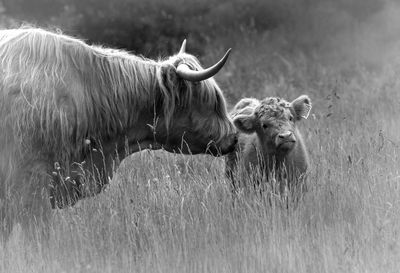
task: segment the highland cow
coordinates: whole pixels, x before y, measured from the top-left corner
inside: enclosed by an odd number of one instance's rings
[[[188,154],[207,153],[218,156],[232,151],[237,140],[234,127],[228,116],[223,94],[212,77],[220,70],[227,60],[229,52],[217,63],[210,68],[202,69],[197,59],[192,55],[185,53],[185,41],[179,53],[164,60],[156,61],[136,56],[124,51],[94,46],[72,37],[39,29],[0,30],[0,142],[0,223],[9,227],[13,219],[21,219],[30,215],[32,219],[44,219],[50,206],[62,208],[74,204],[79,199],[99,193],[112,177],[114,169],[123,158],[142,149],[161,149]]]
[[[237,183],[246,183],[239,180],[248,180],[252,175],[260,177],[264,180],[272,180],[279,181],[278,185],[281,193],[288,187],[289,190],[301,180],[306,173],[309,166],[308,154],[301,135],[297,128],[296,123],[301,120],[307,118],[311,109],[311,102],[308,96],[302,95],[290,103],[282,99],[273,97],[265,99],[261,101],[251,98],[246,98],[237,103],[231,113],[231,116],[236,127],[241,131],[236,151],[230,154],[226,158],[226,169],[227,175],[232,181],[234,188],[238,187]],[[240,175],[245,174],[245,177]]]

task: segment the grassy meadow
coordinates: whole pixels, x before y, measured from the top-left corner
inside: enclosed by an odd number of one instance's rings
[[[363,47],[359,47],[365,36],[350,50],[337,49],[323,55],[320,51],[301,50],[293,46],[290,34],[282,35],[279,31],[263,33],[237,31],[208,44],[202,61],[206,66],[223,54],[226,47],[233,47],[232,57],[217,78],[231,106],[242,97],[251,96],[259,98],[278,96],[291,100],[302,94],[308,94],[314,103],[310,118],[298,124],[308,148],[312,164],[308,184],[308,191],[297,204],[288,207],[270,194],[243,191],[233,196],[229,182],[224,176],[224,159],[204,155],[192,156],[175,155],[160,151],[143,151],[124,160],[107,190],[96,197],[81,201],[72,208],[53,211],[49,238],[26,238],[19,227],[14,228],[9,240],[0,244],[0,272],[219,272],[305,272],[400,272],[400,58],[390,54],[374,55]],[[360,61],[366,54],[370,57],[365,63]],[[190,53],[190,39],[187,47]]]
[[[397,75],[400,67],[393,64],[385,66],[378,71],[368,71],[358,66],[349,76],[305,58],[293,56],[289,61],[292,69],[268,84],[268,77],[258,90],[244,90],[242,95],[265,96],[278,95],[291,100],[304,92],[313,99],[313,110],[309,119],[299,124],[312,159],[312,167],[308,185],[309,190],[297,205],[287,208],[277,199],[271,203],[268,194],[247,193],[231,194],[229,183],[224,176],[224,159],[207,156],[188,156],[146,151],[134,155],[123,162],[109,188],[96,197],[82,201],[73,208],[54,211],[48,239],[26,239],[20,228],[15,228],[9,240],[0,249],[0,272],[397,272],[400,267],[400,159],[399,94],[400,82]],[[234,55],[227,70],[236,75],[221,75],[221,81],[228,93],[236,90],[235,81],[240,85],[255,84],[253,78],[262,79],[266,74],[263,66],[241,73],[234,69],[238,58]],[[254,61],[249,58],[240,65],[251,67]],[[308,85],[297,89],[296,83]]]

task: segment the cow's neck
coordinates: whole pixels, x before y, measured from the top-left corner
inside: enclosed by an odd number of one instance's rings
[[[110,90],[108,94],[112,96],[107,102],[106,108],[113,109],[112,114],[112,118],[107,118],[108,124],[104,122],[102,129],[97,131],[100,135],[96,136],[109,146],[111,150],[115,150],[122,151],[128,143],[131,149],[130,153],[148,147],[150,141],[153,137],[150,125],[154,123],[156,112],[158,108],[160,88],[160,84],[157,78],[157,74],[160,68],[159,63],[149,60],[142,60],[135,58],[129,59],[127,58],[122,62],[126,68],[121,73],[115,74],[120,78],[116,81],[120,82],[119,89]],[[104,107],[104,105],[99,105],[99,107]]]
[[[158,148],[158,144],[154,140],[154,135],[150,125],[155,121],[155,110],[157,107],[157,101],[160,88],[156,75],[159,65],[155,62],[143,60],[131,59],[125,59],[124,63],[132,66],[131,68],[127,67],[123,72],[113,75],[120,78],[114,80],[122,83],[118,86],[114,86],[114,89],[101,91],[106,92],[107,100],[97,99],[94,112],[99,119],[98,126],[93,127],[93,131],[88,133],[88,137],[95,145],[90,147],[90,151],[86,155],[85,160],[87,165],[95,165],[96,168],[103,172],[102,176],[107,177],[112,177],[113,169],[127,156],[138,151],[150,148],[154,149]],[[108,109],[109,113],[103,109]]]
[[[119,61],[110,59],[106,71],[99,71],[98,80],[89,91],[88,95],[93,102],[87,110],[89,120],[93,121],[93,125],[89,125],[89,136],[99,138],[106,140],[117,138],[125,134],[134,127],[137,127],[139,121],[143,120],[143,113],[148,116],[148,110],[152,108],[155,103],[157,92],[160,88],[159,80],[157,74],[160,68],[158,63],[150,60],[142,60],[133,56],[132,58],[123,55]],[[148,119],[147,122],[152,122]]]

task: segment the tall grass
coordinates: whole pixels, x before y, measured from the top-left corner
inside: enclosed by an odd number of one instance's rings
[[[207,36],[206,59],[202,60],[206,66],[219,58],[227,47],[235,48],[230,60],[217,77],[231,105],[244,96],[280,96],[290,101],[302,94],[308,94],[313,102],[313,110],[308,120],[301,122],[299,126],[310,153],[312,165],[308,182],[308,191],[296,205],[287,207],[278,200],[272,203],[269,195],[247,192],[232,194],[230,185],[224,176],[224,159],[207,156],[187,156],[145,151],[134,155],[123,162],[108,189],[100,195],[80,202],[72,208],[54,211],[48,227],[50,236],[42,239],[42,227],[37,227],[37,236],[27,238],[21,228],[15,227],[9,239],[0,243],[0,272],[308,272],[397,272],[400,267],[400,122],[400,61],[395,59],[393,54],[377,54],[376,50],[358,46],[376,39],[376,48],[394,48],[398,41],[389,40],[391,47],[379,47],[385,37],[395,37],[392,32],[380,32],[387,25],[379,18],[400,18],[390,12],[397,9],[390,7],[366,19],[368,23],[355,30],[364,30],[354,43],[347,39],[339,39],[344,32],[333,30],[328,35],[332,40],[323,43],[335,48],[343,41],[355,46],[349,50],[349,44],[324,54],[328,47],[316,44],[325,28],[318,23],[327,21],[323,15],[339,25],[326,23],[334,28],[344,28],[355,19],[337,7],[332,13],[319,11],[320,6],[343,2],[326,0],[309,12],[321,16],[313,26],[317,29],[308,34],[308,25],[295,23],[308,15],[308,8],[300,9],[302,16],[292,17],[297,28],[261,31],[256,27],[263,14],[249,21],[250,29],[237,26],[215,40]],[[371,57],[368,61],[380,65],[371,67],[357,62],[370,52]],[[236,16],[228,11],[219,20],[234,20]],[[367,35],[370,26],[375,26],[373,36]],[[384,62],[378,57],[383,55],[392,57]],[[228,7],[221,4],[220,13]],[[243,10],[243,18],[247,18],[247,10]],[[341,13],[343,20],[335,19]],[[358,58],[351,59],[353,52]],[[356,13],[357,7],[350,10]]]
[[[319,64],[309,57],[299,54],[286,57],[286,69],[279,58],[267,65],[277,67],[275,71],[268,69],[263,62],[254,63],[258,56],[262,56],[262,45],[253,45],[259,48],[256,54],[229,64],[228,73],[219,75],[224,89],[238,97],[249,95],[257,96],[278,95],[291,100],[302,93],[310,94],[314,106],[310,118],[299,125],[310,152],[312,163],[307,192],[296,206],[283,206],[278,202],[270,202],[268,196],[255,193],[232,194],[229,182],[224,177],[224,159],[205,156],[187,156],[145,151],[134,155],[123,162],[109,188],[98,196],[79,202],[75,207],[53,212],[48,238],[26,238],[20,228],[15,227],[9,239],[0,246],[0,272],[315,272],[397,272],[400,267],[400,148],[400,130],[398,119],[400,115],[399,66],[392,64],[374,72],[358,67],[352,69],[351,75]],[[238,66],[257,69],[238,70]]]

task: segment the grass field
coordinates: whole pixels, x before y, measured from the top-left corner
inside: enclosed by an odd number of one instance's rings
[[[269,272],[398,272],[400,267],[400,92],[400,66],[396,60],[373,70],[354,65],[345,70],[331,67],[303,54],[272,55],[264,40],[252,44],[250,39],[236,49],[226,69],[218,78],[231,103],[244,96],[262,97],[276,95],[290,100],[307,93],[313,101],[313,108],[309,119],[299,124],[310,153],[312,165],[308,186],[309,190],[297,205],[287,208],[277,200],[271,204],[266,194],[247,193],[232,195],[228,181],[224,177],[224,159],[205,156],[186,156],[147,151],[136,154],[123,162],[107,191],[93,198],[82,201],[72,208],[54,211],[50,226],[50,236],[47,241],[41,238],[26,239],[20,228],[15,228],[9,240],[0,247],[0,272]],[[222,53],[222,49],[211,54],[210,59]]]

